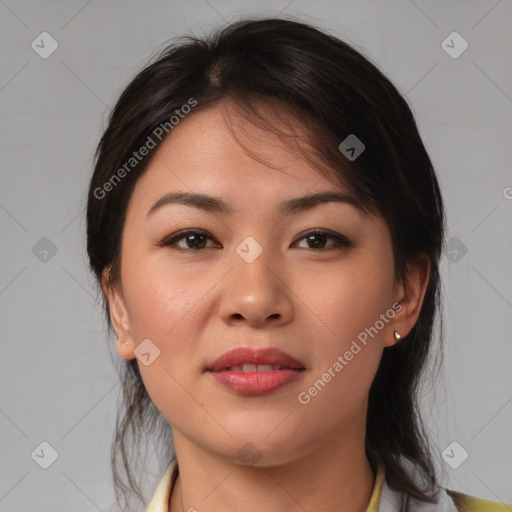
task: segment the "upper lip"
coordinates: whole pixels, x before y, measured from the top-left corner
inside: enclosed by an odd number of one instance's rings
[[[270,348],[258,349],[247,347],[237,347],[226,352],[216,359],[207,367],[207,371],[217,371],[234,366],[242,365],[247,363],[252,364],[263,364],[278,365],[294,369],[305,369],[303,364],[288,354],[279,349],[271,347]]]

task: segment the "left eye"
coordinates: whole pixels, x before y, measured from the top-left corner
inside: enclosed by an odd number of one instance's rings
[[[205,241],[214,239],[206,233],[199,230],[185,230],[166,239],[157,245],[169,247],[174,246],[180,249],[197,251],[205,248]],[[328,250],[330,247],[325,247],[326,240],[330,239],[334,241],[330,248],[346,247],[352,247],[353,243],[349,239],[342,235],[325,230],[314,230],[302,236],[298,241],[305,240],[308,244],[314,244],[305,248],[321,250]],[[177,244],[182,240],[188,245],[184,247]]]
[[[314,230],[316,231],[311,231],[304,236],[298,239],[301,240],[306,240],[306,243],[313,243],[313,247],[308,248],[315,248],[321,250],[329,250],[329,247],[325,248],[325,241],[329,239],[333,240],[334,244],[330,248],[348,247],[352,247],[353,245],[351,241],[346,237],[342,235],[325,230]]]

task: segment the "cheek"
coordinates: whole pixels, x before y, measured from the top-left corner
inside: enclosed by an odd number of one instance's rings
[[[123,281],[131,325],[137,339],[153,338],[162,344],[166,344],[171,340],[181,340],[179,332],[191,324],[186,320],[211,286],[207,277],[203,273],[195,271],[192,265],[170,265],[163,254],[141,254],[133,254],[131,258],[127,256],[125,262]]]
[[[186,391],[189,387],[189,383],[197,373],[202,361],[198,356],[198,345],[203,328],[200,323],[194,321],[200,308],[200,300],[207,292],[208,286],[197,277],[193,278],[185,273],[176,271],[170,272],[163,269],[139,264],[130,278],[126,278],[126,296],[130,298],[128,303],[130,322],[136,345],[149,338],[156,348],[158,355],[150,365],[144,365],[140,360],[137,362],[144,385],[153,403],[169,421],[175,420],[176,411],[190,410],[191,417],[200,412],[193,407],[190,396]]]
[[[319,266],[312,271],[305,271],[297,275],[296,284],[293,288],[294,293],[300,298],[301,307],[318,329],[319,337],[325,340],[324,344],[340,350],[363,331],[373,325],[391,306],[393,278],[391,262],[378,262],[376,257],[369,253],[365,255],[357,255],[342,262],[338,265]]]
[[[379,364],[383,348],[382,339],[387,329],[371,330],[381,317],[390,307],[388,300],[390,295],[388,277],[377,265],[373,271],[365,266],[364,270],[353,267],[349,270],[340,268],[333,280],[332,268],[328,276],[315,275],[316,289],[307,278],[298,293],[305,304],[306,323],[310,325],[314,324],[318,326],[314,339],[309,341],[314,343],[313,355],[314,363],[310,377],[305,382],[297,399],[304,412],[311,421],[320,416],[325,419],[325,428],[333,427],[343,418],[347,421],[358,412],[365,400]]]
[[[161,401],[160,397],[166,394],[168,402],[170,396],[179,396],[181,388],[171,375],[182,382],[188,373],[197,372],[202,362],[198,356],[198,343],[204,327],[198,319],[198,311],[204,312],[204,304],[202,300],[213,285],[204,273],[194,271],[192,266],[182,269],[171,268],[159,259],[141,255],[139,259],[135,253],[123,261],[123,288],[130,320],[130,326],[136,346],[148,338],[157,348],[158,357],[148,366],[138,362],[140,371],[149,394],[158,405]]]
[[[381,316],[391,309],[390,299],[393,280],[391,262],[387,266],[377,262],[375,257],[371,256],[344,261],[337,269],[330,268],[313,274],[303,273],[297,292],[303,303],[308,325],[317,325],[314,339],[314,370],[301,391],[305,393],[299,402],[316,414],[320,414],[334,404],[340,404],[339,415],[350,415],[363,403],[378,367],[383,348],[383,339],[390,332]],[[384,316],[387,321],[392,318]]]

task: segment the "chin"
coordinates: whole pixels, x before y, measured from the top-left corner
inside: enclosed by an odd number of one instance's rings
[[[235,435],[227,441],[226,445],[219,453],[219,446],[217,443],[214,450],[218,456],[238,465],[249,467],[257,467],[264,468],[277,466],[285,464],[297,458],[297,446],[289,444],[290,436],[284,429],[280,436],[272,434],[268,437],[268,432],[260,430],[253,434]]]

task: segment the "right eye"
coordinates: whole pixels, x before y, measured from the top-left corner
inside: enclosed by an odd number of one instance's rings
[[[168,237],[158,244],[158,245],[166,247],[174,246],[181,250],[196,251],[207,248],[209,248],[204,246],[207,239],[214,240],[204,230],[188,229],[186,230],[182,230]],[[177,242],[181,241],[184,240],[186,246],[179,246]]]

